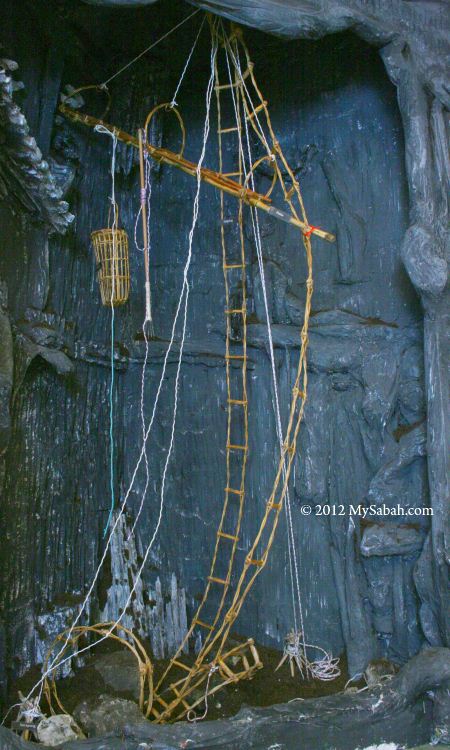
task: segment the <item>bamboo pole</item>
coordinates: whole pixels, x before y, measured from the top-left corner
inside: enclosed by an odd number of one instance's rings
[[[151,296],[150,281],[149,258],[148,232],[147,219],[146,188],[146,179],[143,146],[144,148],[142,129],[138,130],[138,141],[140,165],[140,189],[141,211],[142,229],[144,253],[145,287],[145,297],[146,307],[145,322],[149,322],[151,335],[154,336],[151,307]]]
[[[310,226],[290,214],[270,205],[270,199],[256,192],[251,190],[215,171],[202,167],[200,171],[201,178],[204,182],[243,201],[249,205],[264,211],[275,218],[298,227],[309,236],[311,234],[330,242],[336,241],[334,235],[317,227]],[[115,133],[118,140],[139,149],[139,139],[122,130],[99,119],[89,115],[81,113],[65,105],[60,105],[59,111],[71,121],[93,127],[100,125]],[[150,144],[146,143],[142,146],[147,150],[150,156],[157,161],[173,166],[192,176],[197,176],[197,165],[166,149],[154,147]]]

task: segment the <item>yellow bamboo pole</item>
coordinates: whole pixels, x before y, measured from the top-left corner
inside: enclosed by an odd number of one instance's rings
[[[298,227],[308,236],[314,235],[329,242],[335,242],[335,236],[331,233],[317,227],[314,227],[299,219],[271,205],[270,199],[263,195],[249,189],[217,172],[203,167],[200,171],[201,179],[205,182],[224,192],[228,193],[254,207],[262,210],[275,218]],[[74,122],[83,124],[93,128],[100,125],[115,133],[118,140],[139,149],[139,139],[118,128],[90,115],[81,113],[64,104],[59,106],[59,111],[66,117]],[[145,142],[144,147],[152,158],[156,160],[177,168],[192,176],[197,176],[197,165],[166,149],[155,147]]]

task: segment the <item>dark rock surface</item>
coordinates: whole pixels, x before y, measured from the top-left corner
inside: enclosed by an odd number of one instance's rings
[[[336,247],[314,242],[315,293],[311,326],[309,396],[293,480],[294,524],[302,570],[306,638],[338,653],[346,646],[351,674],[362,672],[369,659],[382,655],[404,663],[426,639],[431,645],[449,644],[448,555],[448,388],[445,369],[448,306],[445,295],[448,205],[444,182],[448,174],[447,97],[442,68],[446,52],[443,4],[378,1],[372,3],[213,0],[203,5],[262,30],[304,40],[286,42],[249,30],[247,37],[280,141],[300,176],[311,220],[338,234]],[[163,2],[147,9],[127,10],[26,2],[28,23],[21,23],[22,11],[9,4],[2,33],[7,54],[18,60],[25,87],[23,110],[42,152],[75,173],[67,198],[76,217],[76,231],[64,237],[48,236],[48,227],[0,202],[3,251],[0,260],[2,291],[0,393],[5,408],[0,420],[2,504],[1,595],[9,676],[20,674],[37,661],[36,618],[72,596],[78,601],[91,579],[103,547],[102,531],[108,514],[109,311],[101,308],[88,234],[106,222],[110,140],[53,119],[61,85],[102,80],[150,42],[185,15],[188,5]],[[186,595],[189,614],[203,588],[223,496],[225,424],[223,289],[217,221],[218,198],[205,188],[194,256],[188,338],[182,368],[175,453],[169,476],[166,515],[143,582],[151,590],[158,577],[169,592],[173,573]],[[156,340],[151,343],[146,398],[148,417],[180,287],[194,187],[187,177],[160,167],[154,171],[152,262]],[[242,560],[273,480],[276,446],[268,361],[254,248],[249,244],[249,306],[256,322],[249,328],[250,446],[247,512],[239,555]],[[140,442],[139,395],[144,350],[140,333],[143,310],[142,255],[132,250],[132,295],[127,306],[117,311],[115,332],[116,496],[122,498],[136,460]],[[264,220],[264,248],[282,402],[287,405],[299,346],[298,328],[304,297],[304,264],[291,229]],[[133,132],[155,100],[170,100],[197,27],[198,19],[187,24],[178,44],[166,43],[116,84],[110,120]],[[349,516],[350,506],[369,503],[434,508],[431,520],[416,518],[427,541],[423,549],[360,559],[360,519]],[[273,554],[238,623],[239,629],[268,644],[280,644],[291,623],[285,527],[281,524]],[[162,403],[148,455],[154,483],[137,533],[141,548],[151,535],[173,404],[176,348],[170,358]],[[196,75],[188,77],[178,99],[188,126],[190,159],[198,158],[208,57],[206,40],[196,59]],[[136,156],[119,146],[117,179],[122,221],[132,238],[138,199]],[[345,509],[342,516],[301,515],[303,507],[334,504]],[[106,565],[91,615],[102,610],[111,583]],[[140,472],[128,506],[131,523],[139,505],[145,475]],[[174,149],[177,136],[167,121],[155,136]],[[211,142],[206,163],[215,166],[215,143]]]
[[[136,666],[136,658],[127,648],[124,651],[111,653],[94,660],[93,666],[102,677],[106,685],[110,686],[117,692],[128,692],[132,694],[134,698],[139,699],[140,689],[139,675]]]
[[[110,704],[109,716],[102,714],[109,727],[115,720],[119,723],[116,731],[107,736],[65,744],[66,750],[89,750],[104,747],[126,749],[177,750],[188,747],[197,750],[212,750],[217,747],[232,750],[264,750],[310,748],[316,750],[353,750],[384,742],[392,742],[411,747],[429,740],[434,721],[443,716],[440,696],[434,703],[432,696],[446,686],[450,675],[449,649],[428,649],[413,659],[388,684],[357,694],[340,694],[316,700],[295,701],[266,708],[243,708],[234,718],[209,722],[180,722],[171,726],[159,726],[144,720],[133,723],[134,717],[130,716],[128,723],[124,724],[123,710],[125,701]],[[31,750],[32,746],[0,726],[0,750]]]

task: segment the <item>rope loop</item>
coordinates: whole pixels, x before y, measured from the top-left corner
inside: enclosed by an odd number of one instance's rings
[[[200,716],[196,716],[193,709],[189,710],[186,716],[188,721],[192,723],[193,722],[201,721],[205,719],[207,715],[208,711],[208,696],[210,680],[213,674],[219,670],[219,665],[212,665],[209,671],[207,681],[204,698],[205,708],[204,713]]]

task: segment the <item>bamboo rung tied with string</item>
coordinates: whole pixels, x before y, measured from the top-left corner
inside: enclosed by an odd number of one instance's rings
[[[91,233],[91,238],[97,266],[97,277],[100,289],[102,304],[106,306],[118,306],[123,304],[128,300],[130,285],[129,254],[128,247],[128,237],[125,230],[118,228],[118,208],[114,206],[115,218],[112,227],[96,230]]]

